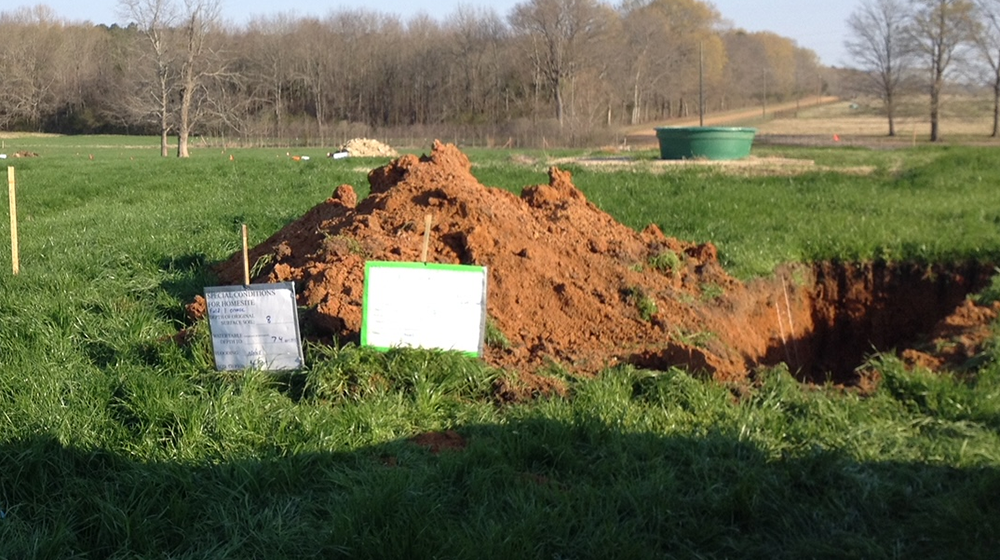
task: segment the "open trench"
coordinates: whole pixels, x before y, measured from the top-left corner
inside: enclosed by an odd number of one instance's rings
[[[751,282],[712,305],[699,307],[701,325],[712,336],[699,345],[676,339],[657,350],[634,353],[626,359],[637,366],[658,369],[681,367],[702,372],[722,382],[738,382],[759,369],[785,364],[801,382],[855,385],[862,381],[859,369],[872,354],[886,352],[926,357],[922,362],[938,364],[970,358],[990,332],[989,323],[997,316],[996,308],[974,306],[967,297],[985,288],[995,270],[993,266],[979,263],[922,265],[913,263],[851,263],[827,262],[810,265],[790,265],[779,270],[775,277]],[[958,345],[949,340],[944,343],[952,353],[944,359],[928,354],[943,335],[964,341]],[[979,334],[979,342],[965,335],[974,330]]]
[[[970,295],[983,289],[995,271],[994,266],[977,263],[924,265],[911,263],[827,263],[812,265],[810,283],[797,290],[797,303],[781,297],[774,300],[801,307],[798,313],[785,309],[785,322],[778,327],[788,333],[781,341],[774,341],[756,361],[757,365],[774,365],[784,362],[801,380],[819,383],[829,381],[851,385],[857,380],[857,368],[874,352],[898,352],[926,344],[946,319],[956,313]],[[800,317],[801,325],[794,325],[795,315]],[[775,315],[778,320],[781,306],[777,305]]]

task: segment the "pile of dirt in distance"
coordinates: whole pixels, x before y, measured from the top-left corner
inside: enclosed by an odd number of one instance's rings
[[[398,152],[391,147],[377,140],[365,138],[356,138],[348,141],[339,148],[337,152],[346,152],[352,157],[398,157]]]
[[[429,156],[406,155],[370,172],[371,195],[359,202],[351,185],[342,185],[327,199],[250,251],[250,261],[258,271],[252,283],[295,281],[300,306],[307,306],[308,330],[328,341],[358,341],[361,324],[363,271],[366,260],[420,261],[425,215],[433,216],[428,261],[488,267],[488,322],[503,335],[485,349],[484,358],[489,365],[516,370],[524,380],[541,380],[537,370],[553,365],[581,375],[623,362],[662,369],[677,366],[709,375],[722,382],[742,383],[758,365],[786,362],[794,369],[808,368],[817,358],[804,344],[819,330],[835,331],[839,310],[833,307],[850,298],[843,292],[847,280],[807,265],[784,268],[770,278],[743,283],[730,276],[720,267],[714,245],[689,243],[665,235],[654,224],[636,233],[593,205],[572,183],[570,173],[552,167],[548,183],[525,187],[520,195],[481,185],[472,174],[469,159],[454,146],[435,142]],[[239,252],[215,268],[222,283],[241,284],[244,272]],[[871,284],[879,269],[852,268],[850,283]],[[844,329],[853,331],[862,327],[850,322]],[[871,347],[865,341],[856,343],[868,351]]]

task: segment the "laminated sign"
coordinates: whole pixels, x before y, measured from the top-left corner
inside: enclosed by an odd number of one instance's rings
[[[481,355],[486,321],[487,269],[480,266],[450,265],[444,264],[368,261],[365,268],[361,345],[384,349],[405,346],[458,351],[475,356]]]
[[[293,283],[277,283],[264,285],[240,286],[206,287],[205,292],[217,371],[250,368],[269,370],[284,370],[301,368],[304,363]]]

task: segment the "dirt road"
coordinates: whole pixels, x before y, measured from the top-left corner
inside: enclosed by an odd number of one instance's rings
[[[629,144],[637,144],[656,143],[655,127],[664,126],[675,126],[679,127],[694,126],[699,126],[700,120],[697,116],[654,123],[650,123],[628,128],[626,132],[626,139]],[[762,118],[762,107],[754,107],[705,115],[704,126],[729,126]],[[767,106],[766,118],[773,118],[774,113],[782,113],[794,110],[798,108],[807,108],[837,102],[840,98],[832,96],[814,97]]]

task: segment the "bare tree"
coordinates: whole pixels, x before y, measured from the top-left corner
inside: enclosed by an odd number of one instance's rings
[[[978,19],[982,25],[975,39],[976,46],[982,60],[990,70],[990,78],[993,95],[993,116],[991,136],[995,138],[1000,136],[1000,0],[977,0],[977,6],[979,13]]]
[[[213,53],[209,47],[209,35],[220,19],[221,7],[221,0],[184,0],[184,10],[182,36],[184,40],[183,49],[183,57],[180,70],[180,106],[179,111],[177,156],[184,158],[189,157],[188,147],[190,134],[198,116],[196,111],[199,102],[204,100],[205,80],[217,76],[221,73],[221,68],[213,59]]]
[[[622,63],[620,70],[623,75],[619,83],[627,86],[629,91],[621,91],[622,97],[628,99],[629,124],[636,124],[640,121],[645,100],[646,89],[654,87],[655,80],[653,74],[655,55],[660,51],[655,45],[656,40],[663,31],[656,18],[646,17],[647,9],[626,4],[621,8],[627,11],[621,17],[621,45],[622,53],[627,55],[621,57]]]
[[[663,92],[659,96],[677,95],[681,99],[697,90],[699,66],[707,69],[706,77],[712,82],[718,79],[724,66],[724,48],[714,29],[722,19],[714,7],[699,0],[627,0],[620,5],[623,51],[618,53],[618,63],[627,74],[621,81],[628,86],[629,104],[631,108],[630,123],[635,124],[640,121],[652,92]]]
[[[56,112],[65,102],[69,93],[66,86],[78,57],[83,58],[87,53],[74,51],[74,45],[64,22],[48,6],[41,5],[30,8],[21,8],[10,14],[0,14],[0,104],[0,120],[41,131],[46,118]]]
[[[214,72],[201,81],[198,94],[197,114],[191,119],[192,127],[196,121],[200,129],[212,134],[220,134],[224,137],[230,132],[243,139],[259,138],[266,135],[257,127],[262,116],[267,123],[272,115],[267,106],[270,99],[267,89],[271,83],[255,64],[262,59],[255,54],[251,35],[232,34],[227,30],[217,30],[211,34],[212,50],[219,50],[223,44],[231,48],[231,54],[226,56],[224,64],[220,61],[215,61],[216,67],[224,70]],[[279,136],[272,131],[271,137]]]
[[[492,142],[498,137],[520,142],[556,135],[582,142],[608,135],[611,126],[694,111],[700,57],[709,91],[717,92],[719,108],[758,96],[765,75],[770,96],[782,96],[821,73],[811,70],[814,60],[790,41],[749,34],[724,38],[716,10],[708,0],[612,0],[570,0],[525,0],[504,16],[487,9],[462,8],[451,21],[421,16],[406,21],[371,10],[337,11],[322,19],[287,16],[256,21],[244,28],[225,28],[218,21],[219,0],[117,0],[123,27],[68,24],[47,16],[44,8],[0,12],[0,127],[70,131],[160,133],[161,154],[173,154],[170,136],[177,134],[177,156],[184,157],[195,134],[235,134],[243,139],[295,138],[305,142],[412,126],[417,135],[443,134]]]
[[[171,130],[170,117],[170,100],[172,83],[170,51],[167,41],[167,34],[177,19],[176,8],[171,0],[120,0],[119,9],[120,14],[136,24],[140,32],[147,39],[147,49],[145,55],[154,71],[154,82],[140,85],[141,90],[133,101],[133,112],[140,113],[148,112],[155,115],[159,125],[161,157],[168,157],[168,137]]]
[[[526,3],[516,5],[510,15],[510,24],[515,31],[527,37],[530,48],[528,53],[536,70],[548,88],[553,100],[556,118],[560,126],[564,124],[565,109],[564,88],[585,61],[586,48],[600,36],[605,23],[605,11],[595,0],[530,0]]]
[[[220,18],[221,0],[183,0],[181,8],[174,0],[119,0],[119,14],[135,22],[147,42],[146,56],[155,71],[155,81],[142,87],[144,95],[138,99],[138,110],[151,105],[144,102],[142,97],[152,98],[151,111],[158,119],[161,142],[161,155],[168,156],[168,136],[172,128],[173,101],[176,94],[179,105],[177,109],[176,128],[178,138],[177,157],[189,157],[188,141],[192,128],[197,120],[197,109],[206,89],[204,82],[218,73],[218,66],[213,65],[210,51],[207,47],[209,37]]]
[[[728,61],[726,68],[726,80],[729,93],[734,99],[746,101],[756,98],[761,103],[763,115],[767,113],[767,104],[771,99],[781,100],[799,94],[803,71],[810,67],[809,60],[815,60],[815,53],[797,46],[793,40],[766,31],[750,33],[740,29],[726,33],[722,38],[725,42]]]
[[[455,89],[456,100],[452,101],[464,121],[471,122],[484,117],[488,122],[496,123],[502,111],[502,47],[508,36],[507,29],[501,17],[491,8],[475,8],[460,5],[448,30],[451,37],[448,60],[451,66],[456,69],[460,86]]]
[[[783,100],[792,97],[795,91],[796,62],[795,58],[798,47],[795,41],[772,32],[756,32],[758,40],[762,43],[765,58],[764,62],[767,80],[766,89],[769,95],[779,100]]]
[[[723,34],[723,41],[725,46],[727,62],[725,69],[725,92],[732,107],[741,102],[745,103],[757,99],[762,99],[763,86],[762,79],[766,74],[766,69],[762,69],[766,56],[763,46],[756,35],[741,29],[734,29]]]
[[[308,78],[308,65],[304,64],[302,74],[307,89],[313,92],[314,98],[320,95],[313,89],[318,85],[337,101],[336,113],[339,119],[361,121],[371,124],[378,123],[385,108],[378,83],[385,80],[381,67],[385,59],[387,48],[386,34],[393,29],[398,33],[399,22],[394,18],[389,18],[371,10],[341,11],[324,20],[324,26],[328,31],[325,36],[325,41],[333,53],[328,63],[333,67],[323,75],[326,81]],[[400,83],[391,84],[394,89],[401,89]],[[313,45],[303,45],[304,49],[311,49]]]
[[[850,16],[847,22],[851,34],[845,43],[848,52],[868,77],[869,88],[882,100],[888,120],[888,137],[896,136],[895,119],[897,98],[904,78],[912,64],[912,53],[908,50],[907,31],[909,12],[903,0],[865,0]]]
[[[797,100],[812,95],[818,95],[822,84],[820,77],[822,65],[817,54],[813,51],[809,49],[798,47],[795,53],[795,63],[796,67],[795,78],[795,95]]]
[[[243,74],[250,84],[250,105],[258,104],[261,108],[261,120],[259,133],[267,133],[276,138],[285,134],[285,119],[292,96],[294,77],[294,59],[293,44],[297,29],[296,21],[291,15],[279,14],[274,16],[255,19],[249,23],[247,31],[243,37],[244,45],[240,50],[245,61]],[[239,125],[244,131],[252,128],[250,122],[244,122]]]
[[[930,141],[935,142],[940,140],[940,129],[939,125],[941,105],[941,98],[948,70],[962,46],[967,44],[973,39],[978,23],[975,19],[975,6],[971,0],[910,0],[914,7],[908,29],[908,35],[917,54],[925,56],[930,83],[930,116],[931,124]]]
[[[393,100],[390,118],[391,125],[399,126],[420,125],[445,121],[463,122],[468,114],[482,115],[482,108],[473,92],[477,89],[478,83],[463,80],[463,76],[476,76],[477,70],[475,51],[462,52],[456,61],[454,49],[454,34],[448,31],[435,19],[425,14],[419,14],[406,21],[404,35],[383,54],[382,60],[394,82],[412,83],[412,88],[396,88],[389,82],[379,87],[385,89],[385,96]]]

